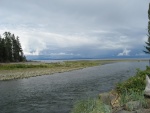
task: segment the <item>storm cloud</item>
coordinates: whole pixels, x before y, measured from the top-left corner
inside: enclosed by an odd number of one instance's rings
[[[125,55],[130,56],[130,55],[135,56],[142,55],[145,43],[147,40],[147,29],[148,17],[147,15],[149,0],[110,0],[0,0],[0,35],[5,31],[9,31],[14,34],[19,36],[25,55],[47,55],[56,57],[59,56],[72,56],[84,58],[85,57],[92,58],[104,56],[121,56]]]

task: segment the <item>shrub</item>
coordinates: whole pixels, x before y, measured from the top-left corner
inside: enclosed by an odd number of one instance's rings
[[[145,84],[146,75],[150,73],[149,72],[150,68],[148,66],[147,69],[144,71],[140,71],[142,70],[137,69],[137,71],[136,75],[121,83],[118,83],[116,86],[116,88],[117,92],[122,94],[127,91],[128,92],[132,91],[137,92],[141,92],[145,89],[146,83]]]
[[[133,101],[139,101],[141,106],[143,107],[147,107],[147,103],[145,98],[144,97],[144,92],[134,92],[132,89],[131,91],[127,91],[123,93],[120,97],[120,105],[123,106],[128,102]]]
[[[101,100],[99,99],[87,99],[89,100],[84,100],[80,101],[75,104],[73,109],[72,112],[73,113],[111,113],[111,109],[110,106],[103,104]]]

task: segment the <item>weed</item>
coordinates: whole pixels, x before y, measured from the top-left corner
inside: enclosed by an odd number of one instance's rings
[[[99,99],[87,99],[89,100],[84,100],[80,101],[75,104],[73,109],[72,112],[73,113],[111,113],[111,111],[112,111],[110,106],[108,105],[103,104],[101,100]]]
[[[136,92],[132,90],[128,91],[127,90],[123,93],[122,93],[120,97],[121,97],[120,100],[120,105],[122,106],[126,104],[127,102],[134,101],[139,101],[141,106],[143,107],[147,107],[147,103],[145,98],[144,97],[144,93],[142,92]],[[131,105],[130,107],[132,107]]]
[[[146,75],[149,74],[149,70],[142,71],[138,69],[137,68],[137,72],[135,76],[131,77],[127,80],[121,83],[118,83],[116,86],[116,88],[117,92],[122,94],[123,93],[127,90],[128,92],[131,91],[138,92],[142,92],[145,88],[146,84],[145,79],[146,79]]]

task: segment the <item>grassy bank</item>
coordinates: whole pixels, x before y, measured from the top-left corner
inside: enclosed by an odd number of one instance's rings
[[[146,70],[142,71],[139,69],[137,69],[136,75],[132,77],[131,77],[127,80],[123,82],[117,84],[116,89],[117,92],[121,94],[123,94],[125,92],[130,92],[131,91],[138,92],[142,93],[140,92],[144,91],[146,84],[146,80],[145,82],[146,78],[147,77],[145,76],[150,74],[150,66],[149,68],[147,65]]]
[[[119,112],[115,112],[115,109],[125,110],[128,112],[128,111],[132,111],[139,110],[139,109],[143,111],[146,110],[150,110],[150,99],[144,97],[144,91],[146,84],[146,75],[149,75],[150,73],[150,67],[147,66],[146,70],[142,71],[138,69],[137,68],[137,72],[135,76],[131,77],[127,80],[123,82],[117,84],[115,90],[114,88],[113,93],[111,92],[111,91],[105,94],[104,95],[105,99],[108,100],[108,98],[115,98],[115,102],[113,99],[109,101],[110,105],[108,106],[104,103],[107,101],[102,102],[101,98],[88,100],[84,101],[80,101],[74,105],[74,107],[72,111],[72,113],[109,113],[117,113]],[[115,91],[115,95],[118,95],[116,96],[112,96]],[[139,107],[135,108],[133,108],[137,105]],[[148,113],[146,112],[138,112],[141,113]],[[115,107],[117,108],[113,109]],[[112,103],[114,102],[115,104]]]
[[[94,60],[92,61],[69,61],[53,63],[36,62],[32,62],[16,63],[1,63],[0,66],[0,80],[9,80],[14,79],[27,78],[37,76],[44,75],[48,75],[56,73],[66,72],[68,71],[80,69],[84,68],[89,67],[100,65],[104,65],[103,64],[116,62],[117,61],[109,60]]]
[[[111,113],[112,112],[111,108],[107,105],[106,105],[99,99],[87,99],[89,100],[84,100],[77,102],[76,103],[71,113]]]

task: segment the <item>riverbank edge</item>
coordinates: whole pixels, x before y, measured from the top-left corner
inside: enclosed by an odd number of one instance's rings
[[[48,68],[30,68],[32,69],[24,68],[20,68],[13,70],[9,69],[11,70],[0,70],[0,81],[3,81],[16,79],[20,79],[33,77],[45,75],[51,75],[57,73],[70,72],[68,71],[79,70],[84,68],[91,67],[100,65],[111,64],[109,63],[124,62],[130,62],[137,61],[135,62],[144,61],[146,60],[86,60],[88,61],[84,60],[80,60],[82,61],[67,61],[67,63],[70,62],[72,63],[70,67],[66,67],[62,65],[65,65],[65,61],[63,62],[56,62],[59,63],[63,66],[62,67]],[[55,65],[55,63],[39,62],[25,62],[21,63],[1,63],[1,65],[8,65],[19,64],[23,64],[28,65],[36,63],[40,65],[45,64],[50,64]],[[87,65],[86,62],[92,62],[90,63],[97,62],[99,62],[92,65]],[[78,66],[74,65],[75,62],[79,62]],[[83,63],[83,62],[86,64],[82,65],[79,63]]]
[[[132,85],[135,83],[131,81],[133,81],[137,79],[138,81],[142,80],[144,84],[145,83],[146,83],[146,78],[145,78],[147,74],[150,74],[150,66],[146,66],[146,70],[143,70],[137,69],[137,74],[136,72],[135,76],[130,77],[126,80],[116,85],[116,87],[110,91],[101,93],[97,96],[98,98],[93,99],[89,100],[91,101],[91,104],[88,99],[87,101],[86,99],[83,104],[82,101],[80,101],[74,105],[74,107],[71,113],[79,113],[82,111],[89,109],[87,110],[91,111],[87,113],[95,113],[99,112],[106,113],[150,113],[150,97],[144,95],[144,91],[145,85],[144,85],[143,90],[137,90],[135,89],[139,88],[138,86],[133,90],[131,90],[129,89],[130,92],[129,92],[125,89],[129,87],[127,86],[120,86],[120,84],[122,84],[129,83],[127,84]],[[118,85],[124,89],[125,92],[120,92],[121,89],[117,90]],[[145,76],[144,79],[140,79],[136,77],[139,77],[143,78],[143,76],[144,76]],[[83,108],[79,106],[84,106],[84,108]],[[92,110],[91,107],[89,106],[93,106]],[[88,106],[85,105],[89,104],[88,105]],[[130,88],[132,89],[131,86]],[[79,110],[80,112],[78,112]],[[142,76],[141,75],[142,73]],[[126,99],[128,100],[125,100]]]
[[[1,67],[0,72],[0,81],[4,81],[16,79],[20,79],[33,77],[45,75],[51,75],[57,73],[70,72],[68,71],[79,70],[85,68],[90,67],[112,63],[117,62],[112,60],[102,61],[95,61],[97,60],[89,61],[83,60],[81,61],[73,61],[55,62],[50,62],[52,63],[47,62],[43,62],[35,61],[28,62],[10,63],[0,63],[0,66],[2,66],[6,67],[6,69]],[[26,68],[26,66],[30,67],[34,67],[32,68]],[[49,66],[50,64],[50,67],[43,67],[45,66]],[[37,69],[35,66],[35,64],[38,67]],[[17,68],[15,68],[16,66],[17,64]],[[10,67],[11,65],[11,68],[7,68]],[[22,66],[23,64],[23,68]]]
[[[150,113],[150,98],[148,98],[144,97],[144,94],[143,97],[145,100],[144,100],[146,103],[145,102],[146,106],[147,107],[143,107],[142,104],[141,100],[133,100],[135,101],[131,100],[129,101],[125,104],[124,105],[120,105],[121,97],[123,95],[118,94],[116,90],[112,90],[109,92],[100,93],[98,97],[99,97],[99,102],[100,100],[103,104],[108,106],[109,110],[109,112],[107,113]]]
[[[137,70],[136,74],[132,77],[130,77],[126,80],[122,82],[117,84],[116,86],[112,91],[104,93],[99,94],[99,98],[104,104],[109,105],[112,113],[150,113],[150,98],[149,96],[145,96],[144,91],[144,90],[146,86],[146,75],[149,75],[150,71],[150,67],[148,66],[146,66],[146,70],[142,70],[138,69]]]

